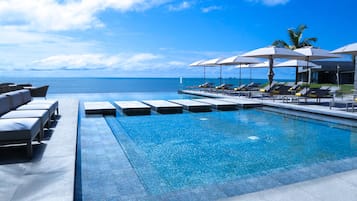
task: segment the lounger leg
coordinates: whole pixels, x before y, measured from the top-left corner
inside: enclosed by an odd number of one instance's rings
[[[27,143],[26,148],[27,146],[27,156],[30,158],[32,158],[32,151],[33,153],[32,147],[32,143],[31,138]]]
[[[38,138],[38,142],[41,142],[43,140],[44,136],[44,126],[41,122],[41,125],[40,132]]]

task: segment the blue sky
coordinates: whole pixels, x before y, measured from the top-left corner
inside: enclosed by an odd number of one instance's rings
[[[288,40],[286,30],[304,23],[308,26],[304,36],[319,38],[315,45],[324,49],[331,50],[356,41],[357,29],[353,24],[356,20],[354,10],[357,6],[357,2],[350,0],[243,0],[130,0],[40,0],[5,0],[0,2],[0,72],[2,76],[48,76],[141,77],[202,77],[202,68],[192,68],[187,65],[197,60],[231,56],[269,45],[276,39]],[[276,78],[294,78],[294,69],[276,69]],[[225,77],[236,77],[239,71],[232,67],[228,67],[223,70]],[[254,72],[255,78],[266,78],[267,69],[259,69]],[[219,68],[211,68],[206,70],[209,77],[217,77]],[[249,73],[243,70],[243,76],[247,77]]]

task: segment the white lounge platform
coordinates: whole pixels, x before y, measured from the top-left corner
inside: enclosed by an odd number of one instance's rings
[[[167,114],[182,113],[183,112],[183,108],[181,105],[164,100],[144,100],[142,102],[150,106],[153,110],[158,112],[159,113],[163,114]]]
[[[229,98],[221,98],[223,99],[218,99],[220,100],[228,102],[230,102],[238,104],[239,107],[246,108],[259,107],[263,105],[259,102],[253,100],[245,99]]]
[[[112,115],[116,116],[116,108],[109,102],[106,101],[102,102],[84,102],[85,115],[86,114],[97,114],[108,115]]]
[[[141,102],[137,101],[115,101],[114,103],[121,109],[123,113],[129,116],[138,115],[150,115],[151,111],[151,107]]]
[[[184,99],[176,99],[174,100],[169,100],[169,101],[183,106],[184,109],[193,112],[208,112],[212,111],[211,106],[211,104],[200,102],[194,100]]]
[[[214,108],[218,110],[228,111],[229,110],[236,110],[238,105],[237,103],[222,101],[224,100],[216,99],[207,98],[205,99],[194,99],[197,101],[209,104]]]

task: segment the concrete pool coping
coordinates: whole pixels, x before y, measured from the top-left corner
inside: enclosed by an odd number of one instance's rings
[[[261,191],[228,198],[226,199],[221,199],[221,201],[287,201],[285,200],[294,201],[299,201],[303,200],[308,201],[334,201],[338,200],[349,201],[355,201],[357,197],[357,170],[353,170],[351,171],[343,172],[328,176],[322,177],[315,179],[279,187]]]
[[[2,147],[4,155],[0,158],[0,176],[2,180],[0,184],[0,194],[1,200],[7,201],[24,200],[30,200],[43,201],[51,200],[74,201],[75,169],[77,136],[78,118],[78,100],[72,99],[59,99],[59,109],[60,115],[57,120],[49,131],[45,131],[45,140],[40,144],[33,141],[34,154],[31,160],[25,159],[25,153],[22,146],[16,147]]]
[[[348,119],[357,120],[357,113],[345,111],[344,109],[332,108],[331,109],[327,106],[316,104],[304,104],[288,103],[284,103],[283,100],[261,99],[257,98],[251,99],[253,98],[247,98],[244,96],[233,96],[202,91],[186,90],[182,90],[181,93],[207,97],[218,98],[227,98],[245,101],[254,101],[261,104],[261,105],[266,106],[281,108],[298,111],[310,113],[323,115],[333,117],[343,118]],[[321,99],[327,101],[332,99]]]

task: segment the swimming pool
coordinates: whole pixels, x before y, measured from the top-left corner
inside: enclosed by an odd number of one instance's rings
[[[130,163],[123,170],[131,169],[129,174],[133,174],[138,178],[138,182],[129,181],[128,186],[141,184],[140,190],[128,191],[123,192],[134,195],[135,199],[163,200],[171,196],[185,195],[192,192],[203,191],[200,195],[212,193],[212,187],[215,193],[208,200],[241,194],[331,174],[355,168],[357,152],[357,129],[352,127],[272,112],[261,109],[244,109],[228,112],[190,113],[167,115],[158,115],[126,117],[128,116],[82,118],[81,122],[87,129],[81,128],[82,156],[82,171],[91,171],[105,170],[104,176],[90,178],[90,174],[82,173],[83,193],[89,197],[98,195],[98,191],[88,190],[94,185],[102,185],[107,182],[114,182],[103,191],[110,192],[109,198],[117,193],[123,195],[122,188],[113,188],[118,181],[126,177],[121,174],[121,164],[117,164],[122,157]],[[99,135],[108,124],[110,129],[104,134]],[[110,143],[102,138],[112,138]],[[108,150],[108,144],[116,148]],[[115,150],[122,151],[119,155]],[[100,194],[101,198],[106,194]]]

